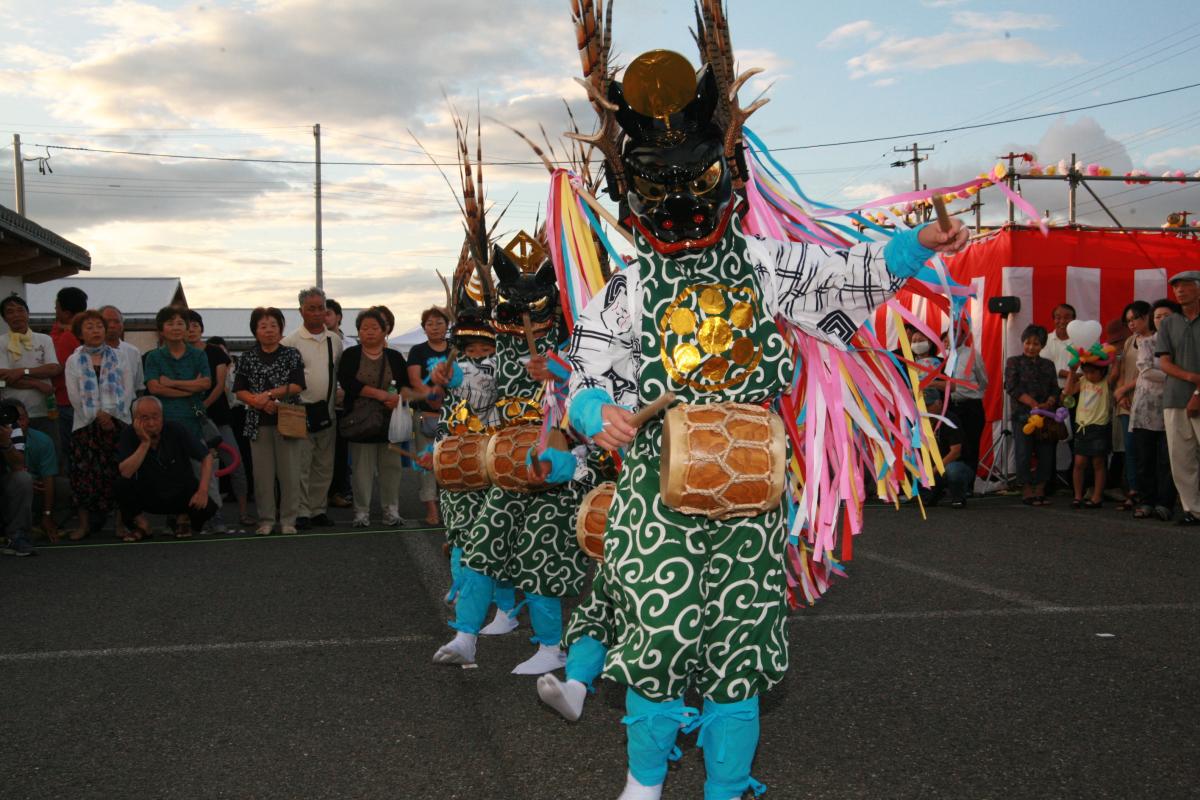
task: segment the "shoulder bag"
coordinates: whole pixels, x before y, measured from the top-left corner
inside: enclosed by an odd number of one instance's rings
[[[358,394],[350,411],[344,414],[339,423],[339,431],[345,440],[352,442],[386,441],[391,416],[391,412],[383,402]],[[387,365],[386,352],[381,356],[384,360],[380,368],[379,389],[383,389],[384,369]]]
[[[314,433],[330,428],[333,422],[330,412],[336,378],[335,380],[331,337],[327,335],[326,339],[328,358],[328,368],[329,382],[328,395],[324,400],[303,404],[306,414],[307,432]]]

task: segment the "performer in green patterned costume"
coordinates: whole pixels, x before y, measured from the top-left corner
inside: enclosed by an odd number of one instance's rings
[[[554,488],[531,494],[516,493],[494,486],[488,490],[481,508],[463,538],[463,568],[455,621],[450,624],[459,634],[435,653],[435,663],[472,663],[486,605],[497,582],[508,581],[524,592],[538,649],[534,656],[513,669],[516,674],[542,674],[563,665],[565,656],[559,646],[562,635],[561,598],[579,594],[586,578],[587,559],[574,539],[574,512],[583,494],[590,488],[595,479],[581,446],[578,453],[549,449],[540,458],[551,466],[547,480]],[[530,359],[558,349],[560,337],[552,265],[540,260],[519,266],[513,254],[495,247],[492,261],[499,280],[500,301],[493,315],[498,340],[495,367],[498,411],[501,426],[540,422],[543,382],[530,375]],[[528,314],[536,340],[536,354],[529,351],[521,314]]]
[[[727,148],[741,138],[721,97],[736,99],[707,66],[697,74],[679,54],[653,50],[630,63],[622,83],[605,78],[593,83],[593,105],[626,136],[618,159],[609,158],[610,188],[627,209],[637,253],[635,261],[612,278],[578,318],[571,342],[570,424],[604,450],[625,449],[606,536],[601,579],[612,600],[616,638],[606,656],[604,675],[626,686],[629,773],[621,800],[658,800],[678,730],[698,730],[707,773],[705,800],[728,800],[766,789],[749,776],[759,733],[758,695],[778,683],[787,669],[785,548],[787,535],[782,504],[753,516],[716,520],[667,508],[660,493],[662,423],[657,419],[635,430],[631,411],[670,390],[690,405],[736,402],[764,404],[788,390],[794,366],[774,321],[777,316],[844,347],[861,323],[933,254],[933,249],[957,249],[967,240],[960,222],[946,235],[930,228],[898,234],[885,246],[865,243],[845,252],[745,236],[735,218],[737,154]],[[703,710],[685,708],[682,695],[689,687],[703,694]],[[704,3],[706,16],[720,10],[718,3]]]
[[[439,442],[449,436],[484,432],[495,428],[497,420],[495,366],[495,335],[485,310],[473,307],[459,310],[451,334],[454,349],[461,355],[453,365],[440,364],[431,370],[431,382],[443,387],[446,395],[437,434]],[[461,584],[463,548],[468,530],[478,516],[488,493],[486,488],[473,490],[439,490],[450,560],[452,583],[446,602],[454,602]],[[508,633],[515,629],[515,592],[509,582],[498,582],[493,597],[498,609],[497,619],[479,632],[486,635]],[[421,467],[432,469],[431,448],[421,455]]]

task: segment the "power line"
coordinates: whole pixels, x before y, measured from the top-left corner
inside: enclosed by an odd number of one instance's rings
[[[1058,95],[1083,89],[1085,85],[1144,60],[1163,53],[1200,35],[1194,35],[1168,45],[1162,44],[1196,27],[1199,23],[1194,23],[1184,28],[1154,40],[1076,75],[1058,82],[1020,98],[1003,104],[981,114],[977,115],[966,121],[985,120],[991,114],[1014,110],[1022,106],[1027,106],[1036,101],[1043,103]],[[1156,51],[1140,57],[1126,64],[1121,63],[1132,56],[1155,46],[1159,46]]]
[[[770,152],[784,152],[888,141],[907,138],[915,138],[937,134],[990,127],[1084,111],[1152,98],[1200,87],[1199,82],[1169,89],[1116,100],[1003,120],[922,131],[867,138],[822,143],[771,148]],[[28,146],[79,152],[188,160],[296,165],[311,165],[316,163],[310,160],[253,158],[236,156],[210,156],[132,151],[87,147],[32,143]],[[358,161],[323,161],[324,166],[422,167],[433,166],[459,166],[459,162],[380,162]],[[539,161],[493,161],[482,163],[487,166],[543,166]]]
[[[1168,94],[1198,87],[1200,83],[1195,83],[1166,90],[1100,103],[996,121],[887,136],[807,145],[773,148],[771,152],[779,152],[888,141],[903,138],[917,138],[937,134],[969,130],[1038,119],[1121,104]]]

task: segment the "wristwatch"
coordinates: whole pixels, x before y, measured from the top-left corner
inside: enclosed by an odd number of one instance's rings
[[[28,377],[31,373],[30,368],[26,367],[23,370],[23,372],[24,376]]]

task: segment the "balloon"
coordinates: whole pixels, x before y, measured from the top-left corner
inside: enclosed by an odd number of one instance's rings
[[[1079,349],[1084,349],[1099,341],[1102,331],[1102,326],[1097,320],[1074,320],[1067,325],[1068,340]]]

